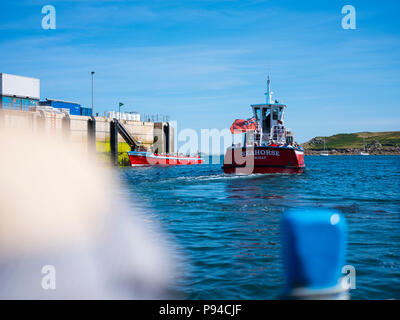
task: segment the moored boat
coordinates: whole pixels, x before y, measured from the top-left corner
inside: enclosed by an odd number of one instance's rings
[[[369,152],[368,154],[365,142],[365,137],[363,137],[363,141],[364,147],[363,151],[360,151],[360,155],[363,156],[369,156]]]
[[[324,149],[321,153],[320,151],[320,156],[329,156],[329,154],[327,150],[326,149],[326,145],[325,136],[324,139]]]
[[[157,165],[161,166],[174,165],[185,165],[202,164],[203,162],[200,156],[186,156],[175,154],[156,154],[151,152],[145,151],[139,151],[133,150],[135,151],[129,151],[128,154],[131,164],[131,166],[146,166]]]
[[[270,80],[268,76],[267,87],[267,103],[251,105],[253,112],[253,117],[246,120],[236,120],[231,127],[231,134],[245,133],[244,138],[243,147],[241,144],[233,145],[226,150],[224,161],[223,169],[225,173],[245,174],[262,173],[299,173],[303,172],[305,168],[304,157],[304,150],[295,142],[293,133],[287,130],[284,125],[284,116],[286,109],[286,105],[278,103],[278,101],[272,102],[272,93],[270,90]]]

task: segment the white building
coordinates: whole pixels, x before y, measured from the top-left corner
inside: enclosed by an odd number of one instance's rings
[[[140,114],[136,112],[122,112],[110,111],[106,113],[106,117],[109,118],[120,120],[128,120],[141,121],[140,116]]]
[[[9,109],[19,110],[23,110],[27,111],[29,108],[38,106],[40,98],[40,80],[35,78],[31,78],[22,76],[13,75],[4,73],[0,73],[0,108]]]

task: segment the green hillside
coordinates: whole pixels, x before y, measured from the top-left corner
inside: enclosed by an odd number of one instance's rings
[[[308,149],[320,150],[323,149],[324,143],[323,144],[324,137],[326,142],[326,149],[360,149],[364,148],[364,142],[363,138],[365,138],[365,145],[373,145],[380,144],[383,148],[388,147],[393,147],[400,146],[400,131],[392,131],[390,132],[362,132],[347,134],[337,134],[332,136],[326,137],[318,136],[303,144],[303,148]]]

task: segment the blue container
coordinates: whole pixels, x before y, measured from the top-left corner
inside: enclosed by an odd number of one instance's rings
[[[79,106],[71,106],[69,107],[70,111],[70,114],[73,115],[81,115],[81,107]]]
[[[67,102],[61,101],[51,101],[51,106],[53,106],[55,108],[74,108],[79,107],[80,109],[81,105],[80,104]]]
[[[84,116],[92,116],[92,108],[86,108],[82,107],[81,110],[81,115]]]
[[[52,100],[48,100],[40,102],[40,105],[46,106],[50,106],[54,108],[60,108],[69,109],[71,115],[82,115],[81,106],[80,104],[62,101]]]

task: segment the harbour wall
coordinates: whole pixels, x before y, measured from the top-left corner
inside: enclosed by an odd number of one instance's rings
[[[95,120],[95,130],[96,142],[101,142],[108,143],[110,140],[110,126],[111,118],[82,116],[68,115],[64,113],[57,112],[50,112],[42,110],[36,111],[24,111],[0,109],[0,131],[3,127],[19,129],[18,128],[36,131],[40,131],[54,135],[58,135],[73,142],[80,143],[84,149],[89,142],[88,127],[88,122]],[[141,141],[146,148],[150,148],[157,153],[166,153],[174,151],[174,128],[167,122],[146,122],[131,120],[122,120],[120,121],[135,139]],[[122,136],[118,134],[118,142],[124,142]]]

